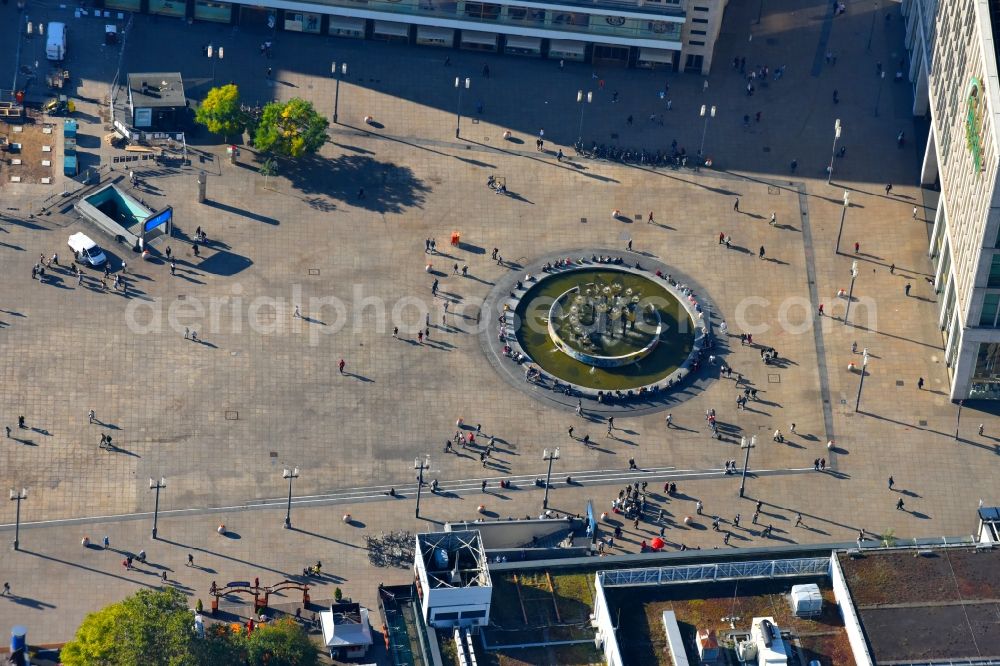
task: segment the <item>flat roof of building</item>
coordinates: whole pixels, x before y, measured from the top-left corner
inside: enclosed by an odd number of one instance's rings
[[[650,664],[668,666],[672,664],[662,623],[663,610],[674,610],[691,661],[697,660],[695,633],[699,630],[712,630],[719,641],[733,634],[749,634],[754,617],[771,617],[782,632],[789,632],[794,638],[786,644],[801,656],[805,664],[815,659],[825,666],[855,663],[851,647],[828,577],[812,579],[780,580],[761,579],[639,587],[605,587],[605,594],[613,613],[620,612],[618,640],[625,665]],[[813,617],[798,617],[793,614],[790,602],[790,588],[801,581],[818,583],[824,602],[821,615]],[[794,653],[788,663],[799,663]]]
[[[168,73],[160,72],[153,73],[129,73],[128,82],[134,107],[142,108],[171,107],[183,107],[187,104],[182,77],[179,72]]]
[[[879,664],[886,664],[943,659],[1000,659],[1000,602],[1000,550],[954,549],[936,549],[881,552],[865,550],[860,558],[841,552],[838,557],[873,655]]]

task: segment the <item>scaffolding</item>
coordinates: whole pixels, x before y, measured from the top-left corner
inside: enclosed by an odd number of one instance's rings
[[[715,582],[742,579],[763,579],[801,577],[821,575],[828,576],[830,572],[830,557],[804,558],[689,565],[651,568],[600,571],[597,575],[602,587],[616,587],[662,585],[679,583]]]

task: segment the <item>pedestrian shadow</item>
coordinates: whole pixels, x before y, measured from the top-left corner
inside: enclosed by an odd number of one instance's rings
[[[355,373],[349,372],[343,372],[342,374],[347,377],[355,379],[367,383],[374,383],[375,380],[365,376]]]
[[[39,446],[33,440],[25,438],[11,437],[14,441],[27,446]]]
[[[142,456],[129,450],[114,444],[105,445],[109,453],[121,453],[130,456],[138,458],[142,458]]]
[[[308,316],[302,316],[301,318],[304,322],[312,324],[317,324],[323,326],[328,326],[325,322],[316,318]]]
[[[918,511],[904,510],[906,511],[916,518],[926,520],[930,519],[929,515]]]
[[[35,609],[53,609],[58,607],[54,604],[52,604],[33,598],[20,595],[10,595],[8,598],[15,604]]]

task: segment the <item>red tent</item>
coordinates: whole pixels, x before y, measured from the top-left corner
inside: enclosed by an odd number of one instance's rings
[[[663,539],[659,537],[657,537],[652,540],[651,545],[652,549],[656,550],[660,550],[664,547],[665,543]]]

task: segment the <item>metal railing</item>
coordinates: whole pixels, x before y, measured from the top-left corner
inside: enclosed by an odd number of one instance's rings
[[[676,583],[691,583],[741,579],[762,579],[824,575],[829,575],[830,565],[829,557],[821,558],[804,558],[675,566],[639,569],[607,570],[597,573],[601,584],[606,587],[660,585]]]

